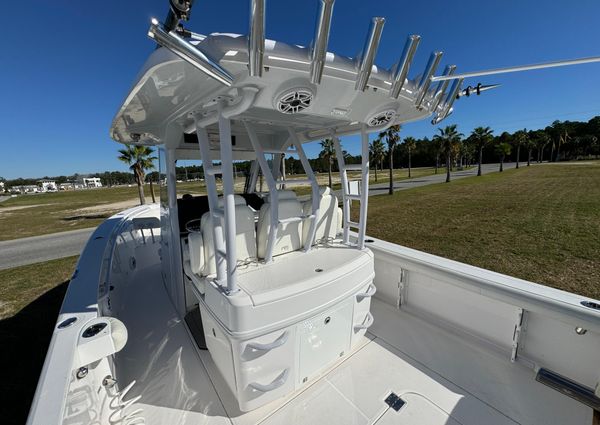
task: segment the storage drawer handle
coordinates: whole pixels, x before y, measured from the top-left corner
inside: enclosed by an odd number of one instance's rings
[[[251,342],[247,343],[247,346],[254,350],[259,351],[268,351],[281,346],[286,343],[289,335],[289,331],[285,331],[281,336],[274,341],[270,343],[264,344],[255,342]]]
[[[356,297],[361,299],[366,298],[372,297],[376,292],[376,288],[375,285],[371,284],[370,284],[366,292],[364,293],[360,293],[356,294]]]
[[[284,385],[288,378],[289,374],[289,368],[283,371],[275,380],[268,384],[262,384],[254,382],[249,384],[250,387],[258,391],[265,392],[272,391]]]
[[[373,324],[374,320],[374,319],[373,315],[369,312],[368,312],[362,325],[355,325],[354,328],[356,330],[362,330],[367,329]]]

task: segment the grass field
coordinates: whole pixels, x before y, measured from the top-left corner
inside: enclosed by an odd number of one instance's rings
[[[64,282],[69,280],[74,270],[76,262],[78,257],[76,256],[41,263],[2,270],[0,270],[0,320],[12,316],[21,310],[28,304],[42,295],[49,290]]]
[[[112,214],[138,203],[137,186],[130,187],[119,187],[37,194],[33,195],[21,195],[0,203],[0,241],[96,226]],[[148,188],[146,186],[146,195],[149,201],[150,197]]]
[[[369,202],[368,235],[448,258],[598,299],[600,294],[600,162],[584,163],[547,164],[490,174],[482,177],[458,180],[449,184],[439,184],[396,193],[392,196],[372,197]]]
[[[97,226],[112,214],[138,204],[137,186],[117,187],[19,196],[0,203],[0,241]],[[178,196],[188,192],[197,195],[206,193],[203,181],[177,182]],[[413,168],[411,176],[416,177],[433,174],[434,168]],[[311,193],[310,186],[289,186],[299,195],[307,195]],[[393,177],[399,181],[408,178],[407,169],[396,169]],[[387,169],[379,173],[378,183],[384,183],[390,181]],[[243,189],[245,178],[237,178],[235,182],[235,190],[240,193]],[[316,176],[320,185],[326,185],[328,181],[327,173]],[[340,188],[338,172],[333,173],[334,190]],[[149,186],[145,185],[147,203],[151,201]],[[290,179],[303,179],[306,175],[292,175]],[[159,188],[155,187],[155,197],[159,197]],[[375,183],[374,175],[371,171],[371,184]],[[360,174],[351,171],[350,176]],[[266,182],[262,188],[267,191]]]

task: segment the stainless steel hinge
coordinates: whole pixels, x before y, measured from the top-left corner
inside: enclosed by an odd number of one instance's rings
[[[515,362],[518,354],[518,350],[522,334],[525,315],[526,311],[521,308],[517,308],[517,317],[516,322],[514,327],[512,345],[511,358],[511,362]]]
[[[407,279],[408,271],[404,269],[400,269],[400,274],[398,282],[398,290],[397,307],[400,309],[402,305],[406,304],[406,299]]]

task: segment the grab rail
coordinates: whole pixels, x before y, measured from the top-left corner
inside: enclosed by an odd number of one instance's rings
[[[289,336],[289,332],[285,331],[282,335],[272,342],[264,344],[263,343],[251,342],[247,343],[247,347],[249,347],[254,350],[259,351],[269,351],[275,348],[279,347],[283,345],[287,342]]]
[[[368,298],[374,296],[377,290],[377,289],[374,284],[371,283],[365,293],[360,293],[356,294],[356,297],[361,299]]]
[[[354,326],[355,331],[368,329],[374,323],[374,319],[373,315],[369,312],[368,312],[362,324]]]
[[[290,369],[288,368],[283,371],[275,380],[268,384],[262,384],[254,382],[249,384],[250,387],[258,391],[263,392],[267,392],[272,391],[284,385],[288,378]]]

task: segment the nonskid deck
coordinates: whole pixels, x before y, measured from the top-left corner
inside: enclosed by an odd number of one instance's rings
[[[117,376],[124,381],[137,380],[135,391],[141,395],[146,423],[210,424],[233,423],[237,425],[264,424],[363,424],[410,423],[415,420],[430,424],[588,424],[592,422],[591,410],[535,382],[533,372],[517,364],[510,364],[496,354],[411,315],[375,300],[372,309],[376,322],[363,345],[344,361],[329,370],[324,376],[301,392],[246,413],[240,412],[233,397],[216,369],[208,352],[197,348],[184,322],[175,315],[154,265],[133,275],[124,299],[127,309],[123,310],[121,319],[127,325],[130,335],[128,345],[116,357]],[[407,404],[396,413],[384,401],[391,391],[403,398]]]

